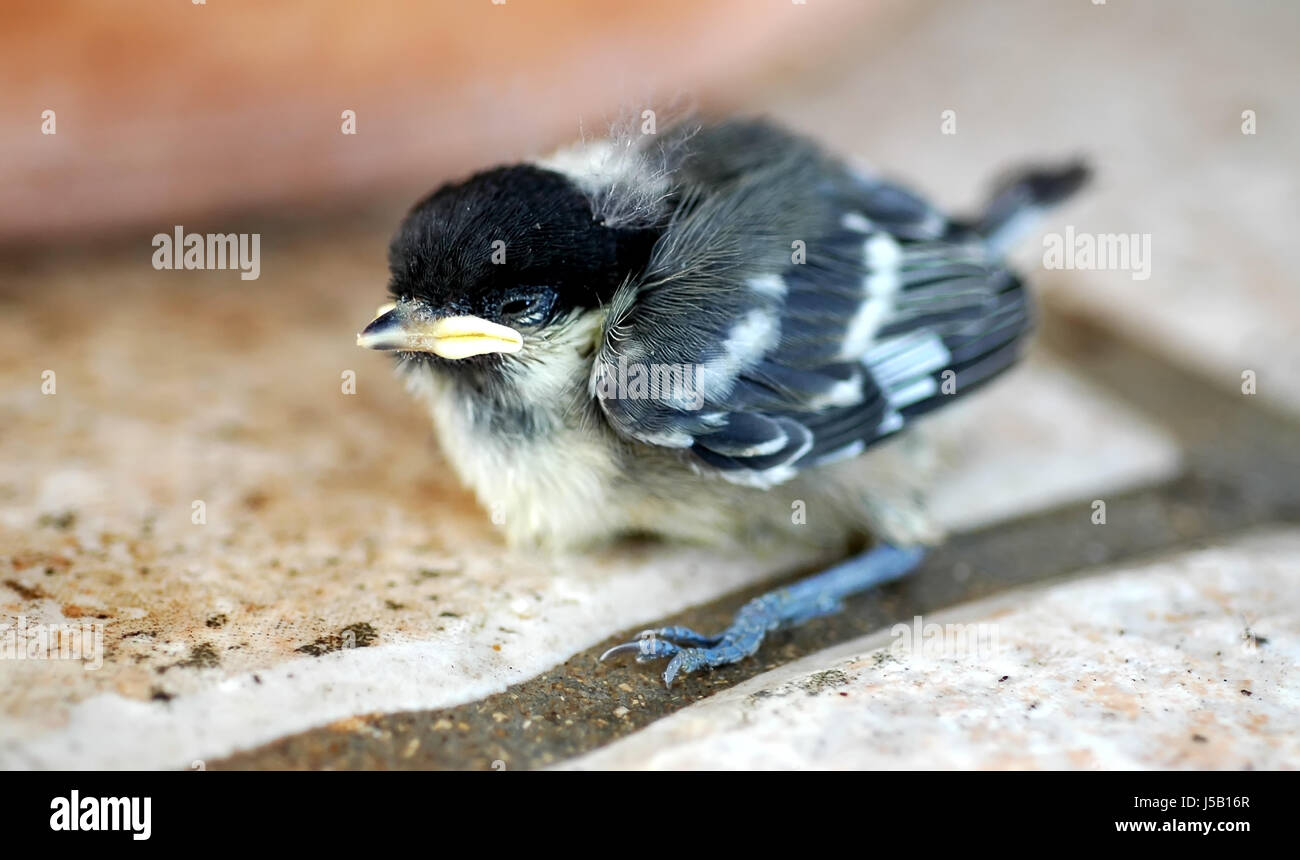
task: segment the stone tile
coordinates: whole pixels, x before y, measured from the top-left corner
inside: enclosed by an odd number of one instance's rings
[[[931,497],[931,506],[938,520],[954,531],[968,530],[1072,501],[1088,502],[1098,493],[1112,493],[1159,482],[1177,475],[1181,461],[1180,449],[1169,434],[1111,398],[1056,361],[1037,353],[994,385],[931,416],[922,427],[939,449],[945,470]]]
[[[1300,589],[1296,588],[1295,559],[1300,556],[1300,530],[1249,535],[1226,544],[1161,560],[1097,571],[1070,581],[1013,593],[925,618],[923,625],[954,625],[946,646],[929,650],[925,626],[918,635],[882,631],[759,676],[666,718],[637,734],[574,761],[579,769],[816,768],[1272,769],[1300,767]]]
[[[1015,256],[1054,300],[1097,317],[1135,339],[1199,370],[1222,387],[1239,391],[1244,370],[1256,371],[1258,398],[1300,413],[1300,246],[1293,234],[1300,193],[1293,143],[1300,135],[1300,114],[1289,108],[1300,67],[1300,20],[1286,4],[1229,4],[1208,0],[1160,0],[1138,4],[1053,4],[1008,0],[993,17],[978,4],[906,4],[888,21],[869,21],[838,60],[822,52],[791,65],[755,92],[746,107],[776,115],[957,208],[976,205],[995,172],[1021,162],[1084,155],[1096,167],[1097,180],[1084,196],[1046,219],[1040,232],[1026,239]],[[1150,235],[1150,278],[1135,281],[1132,271],[1044,270],[1043,232],[1065,232]],[[955,111],[956,134],[941,134],[941,112]],[[1242,134],[1242,113],[1256,113],[1256,134]],[[1230,59],[1207,71],[1202,58],[1221,54]]]

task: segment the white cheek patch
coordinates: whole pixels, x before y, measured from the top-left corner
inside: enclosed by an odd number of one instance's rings
[[[558,320],[549,326],[544,336],[530,336],[517,356],[506,355],[504,367],[519,402],[542,414],[550,414],[557,402],[565,403],[586,394],[591,372],[590,360],[586,356],[602,328],[604,315],[602,311],[590,310],[571,317]]]

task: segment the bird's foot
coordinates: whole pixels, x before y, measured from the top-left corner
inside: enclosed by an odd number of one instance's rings
[[[613,647],[601,655],[601,660],[620,654],[635,654],[637,662],[642,663],[657,659],[670,658],[662,676],[669,689],[677,675],[738,662],[756,653],[767,632],[780,628],[796,626],[808,620],[834,613],[840,609],[844,598],[880,584],[902,577],[914,569],[925,555],[921,548],[898,548],[886,545],[877,547],[861,555],[791,585],[760,596],[741,608],[728,628],[719,635],[705,635],[685,627],[674,626],[643,631],[635,640]]]

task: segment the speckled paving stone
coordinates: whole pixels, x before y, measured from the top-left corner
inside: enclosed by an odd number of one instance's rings
[[[1300,767],[1300,530],[1251,535],[1222,546],[1106,571],[961,607],[915,622],[828,650],[749,680],[574,762],[571,767],[661,769],[720,768],[997,768],[1001,769],[1188,768],[1263,769]]]
[[[1055,361],[1035,355],[995,385],[932,416],[922,429],[934,441],[944,464],[943,479],[932,492],[931,506],[936,518],[952,531],[968,530],[1072,501],[1089,500],[1100,490],[1113,493],[1159,482],[1178,474],[1181,454],[1169,434],[1141,418]]]

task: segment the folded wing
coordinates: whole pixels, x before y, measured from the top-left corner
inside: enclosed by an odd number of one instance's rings
[[[672,216],[643,275],[617,291],[591,378],[592,393],[616,432],[642,443],[689,450],[699,463],[736,482],[769,487],[788,479],[803,468],[854,455],[905,427],[912,419],[971,391],[1012,364],[1030,321],[1021,281],[994,259],[979,236],[944,217],[916,195],[887,181],[864,178],[805,141],[762,122],[737,122],[699,129],[674,173],[678,189]]]

